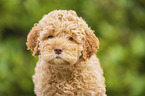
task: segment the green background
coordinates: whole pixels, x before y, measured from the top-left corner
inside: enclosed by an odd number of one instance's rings
[[[33,90],[32,76],[34,72],[35,65],[38,59],[32,56],[32,52],[28,51],[25,44],[27,35],[33,24],[38,22],[42,18],[44,14],[48,14],[51,10],[52,11],[56,9],[75,10],[79,16],[83,17],[90,27],[94,30],[96,35],[100,41],[100,48],[98,51],[97,55],[100,59],[101,65],[104,71],[104,75],[106,79],[107,92],[108,96],[145,96],[145,0],[0,0],[0,96],[35,96]]]

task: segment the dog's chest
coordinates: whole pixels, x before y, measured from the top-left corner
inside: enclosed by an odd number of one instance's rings
[[[51,76],[48,81],[49,83],[52,87],[52,89],[57,89],[55,90],[59,91],[60,94],[65,94],[70,95],[72,96],[78,94],[76,93],[78,90],[82,90],[83,89],[82,82],[80,85],[80,80],[82,79],[80,75],[79,77],[78,71],[74,70],[73,71],[71,70],[62,70],[62,72],[54,70],[53,69],[53,73],[51,69],[52,74],[51,72],[50,75],[51,73]]]

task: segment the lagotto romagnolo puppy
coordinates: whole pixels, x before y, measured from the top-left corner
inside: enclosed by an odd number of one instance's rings
[[[39,61],[37,63],[35,70],[35,75],[33,76],[33,80],[35,87],[34,91],[37,96],[106,96],[105,81],[104,77],[103,76],[103,70],[101,69],[99,61],[95,54],[97,50],[99,47],[99,41],[92,30],[88,27],[87,23],[80,17],[78,17],[75,11],[69,10],[70,11],[64,10],[55,10],[46,15],[36,24],[34,24],[34,26],[27,36],[27,42],[26,44],[31,51],[33,52],[33,56],[37,56],[39,57]]]

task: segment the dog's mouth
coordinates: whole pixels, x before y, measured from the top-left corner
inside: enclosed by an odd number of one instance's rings
[[[55,55],[57,56],[53,56],[55,57],[53,58],[49,61],[51,65],[59,66],[63,66],[70,65],[70,63],[66,60],[62,57],[64,56],[59,55]]]
[[[54,58],[58,59],[62,59],[63,58],[59,55],[55,55],[57,56]]]

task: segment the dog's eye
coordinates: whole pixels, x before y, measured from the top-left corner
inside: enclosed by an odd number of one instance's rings
[[[74,39],[71,37],[69,37],[69,40],[73,41]]]
[[[49,35],[48,38],[53,38],[53,35]]]

